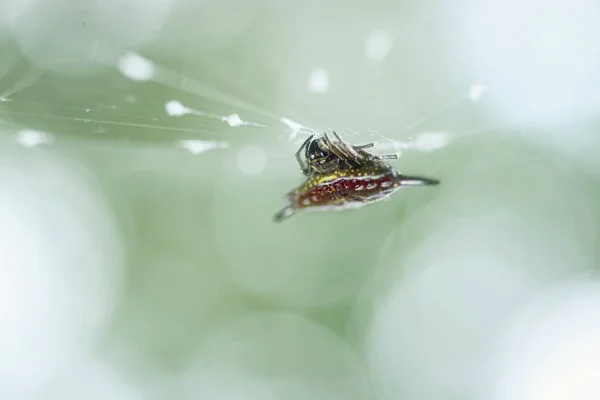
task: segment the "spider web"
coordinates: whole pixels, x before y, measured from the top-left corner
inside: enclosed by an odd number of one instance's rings
[[[169,146],[186,150],[193,154],[200,154],[210,150],[230,149],[235,142],[264,141],[281,144],[283,152],[293,155],[293,149],[301,144],[307,136],[336,131],[342,138],[358,143],[376,143],[375,152],[400,155],[407,151],[428,152],[444,148],[458,137],[481,132],[492,127],[466,130],[452,129],[451,125],[464,124],[464,119],[477,120],[473,113],[483,110],[476,107],[488,89],[484,82],[474,83],[454,99],[393,131],[382,132],[375,127],[359,130],[350,128],[320,126],[304,118],[297,112],[279,112],[255,102],[244,100],[233,91],[228,92],[204,81],[159,64],[137,53],[127,52],[120,57],[108,79],[108,88],[86,83],[76,89],[76,97],[64,90],[64,96],[56,97],[61,88],[74,85],[65,78],[51,72],[41,70],[23,60],[19,60],[5,75],[5,87],[0,96],[0,113],[3,125],[14,127],[16,140],[22,145],[28,147],[83,141],[110,141]],[[307,91],[311,91],[315,79],[312,75],[307,78]],[[158,95],[146,96],[157,91]]]

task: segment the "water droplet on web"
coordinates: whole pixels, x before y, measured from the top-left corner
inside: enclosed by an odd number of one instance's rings
[[[232,115],[225,116],[221,118],[224,122],[227,122],[230,126],[235,127],[235,126],[244,125],[248,124],[248,123],[242,120],[238,114],[230,114]]]
[[[37,146],[41,144],[49,144],[54,142],[54,136],[51,134],[46,132],[27,129],[22,129],[17,133],[16,140],[18,143],[25,147],[32,148]]]
[[[165,106],[166,111],[169,116],[174,116],[176,117],[185,115],[191,113],[191,110],[178,101],[174,100],[170,100],[172,101],[167,102]]]
[[[225,148],[229,147],[227,142],[208,141],[196,140],[181,140],[177,142],[180,147],[187,149],[191,153],[196,155],[207,151],[212,149]]]
[[[309,91],[316,93],[326,93],[329,89],[329,76],[327,71],[322,67],[316,67],[311,73],[308,84]]]
[[[153,78],[155,71],[155,65],[147,59],[135,53],[127,53],[119,58],[118,68],[121,73],[128,78],[135,81],[147,81]]]

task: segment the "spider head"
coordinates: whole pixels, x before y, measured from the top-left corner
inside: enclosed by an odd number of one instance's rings
[[[321,159],[329,157],[331,154],[327,142],[322,138],[318,139],[312,140],[308,147],[308,153],[307,151],[308,157],[310,162]]]
[[[307,152],[307,160],[311,167],[318,172],[323,173],[333,172],[338,166],[341,160],[330,150],[327,140],[323,138],[314,140],[308,145]]]

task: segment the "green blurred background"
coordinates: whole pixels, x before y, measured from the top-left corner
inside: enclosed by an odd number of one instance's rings
[[[0,253],[0,398],[5,399],[540,399],[588,399],[600,397],[599,289],[596,285],[598,210],[598,79],[600,5],[592,1],[372,1],[162,0],[152,1],[0,1],[0,141]],[[383,141],[374,151],[402,155],[393,165],[403,172],[440,178],[442,186],[401,190],[388,201],[355,210],[299,214],[278,225],[271,218],[285,203],[283,195],[303,181],[293,154],[308,134],[333,130],[353,144]],[[233,114],[250,125],[231,123]]]

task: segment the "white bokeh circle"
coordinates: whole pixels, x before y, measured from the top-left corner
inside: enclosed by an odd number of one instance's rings
[[[207,398],[261,400],[266,399],[313,399],[348,400],[369,398],[370,390],[364,369],[354,351],[339,337],[328,329],[299,315],[283,312],[250,312],[238,317],[221,322],[206,339],[182,381],[182,398]]]
[[[0,169],[0,275],[0,354],[0,393],[11,393],[15,395],[32,395],[82,356],[96,337],[101,333],[113,312],[119,291],[122,262],[122,250],[114,218],[91,179],[77,164],[65,163],[37,150],[32,153],[5,144]]]

